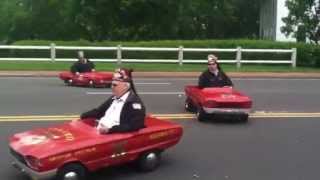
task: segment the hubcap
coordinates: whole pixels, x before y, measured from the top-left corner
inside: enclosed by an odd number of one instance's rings
[[[90,85],[93,85],[93,81],[91,79],[89,82]]]
[[[68,172],[70,173],[66,173],[64,177],[64,180],[78,180],[78,176],[77,173],[73,172]]]
[[[199,118],[200,116],[200,111],[199,109],[196,113],[196,117]]]
[[[146,166],[150,167],[151,168],[155,167],[157,164],[157,155],[155,153],[151,153],[147,155],[146,158]]]

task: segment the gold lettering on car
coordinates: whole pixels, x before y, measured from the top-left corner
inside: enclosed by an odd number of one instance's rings
[[[67,153],[65,154],[53,156],[49,158],[49,161],[53,162],[54,161],[58,161],[63,159],[70,158],[71,157],[71,153]]]
[[[73,134],[70,132],[66,130],[59,128],[50,128],[48,132],[47,130],[47,136],[51,137],[52,139],[56,139],[60,137],[61,137],[61,135],[63,136],[66,141],[73,141],[75,139]]]
[[[89,148],[84,149],[80,150],[79,150],[75,152],[74,153],[75,156],[79,156],[80,155],[92,153],[96,151],[96,147],[91,147]]]
[[[161,132],[154,133],[149,136],[150,140],[158,139],[164,137],[171,135],[169,134],[174,134],[175,132],[175,130],[173,129],[170,130]]]
[[[224,95],[223,93],[221,97],[224,99],[234,99],[237,97],[235,95],[227,93],[224,93]]]
[[[119,142],[112,144],[113,154],[112,153],[111,158],[121,157],[122,156],[126,155],[125,146],[128,142],[129,141],[123,141]]]
[[[73,153],[68,153],[60,155],[56,155],[49,158],[49,161],[54,162],[54,161],[58,161],[64,159],[66,159],[72,157],[72,155],[77,156],[85,154],[91,153],[96,151],[96,147],[89,147],[91,148],[87,148],[80,150],[77,151],[72,154]]]

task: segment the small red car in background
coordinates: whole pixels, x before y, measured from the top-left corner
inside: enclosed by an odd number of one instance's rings
[[[178,143],[182,136],[183,132],[181,125],[169,121],[161,120],[148,116],[145,123],[146,127],[137,131],[124,133],[103,134],[99,134],[95,126],[96,122],[95,119],[85,119],[73,121],[47,128],[42,128],[15,134],[9,140],[9,147],[14,160],[13,165],[35,179],[44,179],[56,177],[57,180],[74,179],[84,180],[88,172],[96,171],[101,168],[136,161],[141,169],[148,171],[155,169],[159,163],[161,153],[168,148]]]
[[[230,119],[242,121],[248,121],[248,116],[252,106],[252,102],[250,98],[231,87],[207,88],[202,89],[197,86],[185,86],[185,92],[186,96],[185,107],[186,110],[192,112],[196,112],[197,119],[200,121],[204,121],[208,119],[213,118],[217,120],[219,118],[225,118],[230,117]]]
[[[100,87],[110,87],[113,75],[113,73],[109,72],[89,72],[77,74],[75,74],[71,72],[65,71],[67,72],[62,72],[59,74],[59,78],[63,80],[67,85],[81,86]]]

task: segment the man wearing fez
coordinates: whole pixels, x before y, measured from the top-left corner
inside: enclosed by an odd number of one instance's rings
[[[208,56],[208,69],[203,72],[200,76],[199,78],[198,85],[200,88],[213,87],[233,86],[233,84],[229,77],[224,73],[217,60],[219,59],[215,56],[216,55],[210,54]]]
[[[82,114],[80,118],[96,118],[98,121],[97,130],[102,134],[106,133],[123,132],[135,131],[139,129],[144,127],[145,111],[145,107],[140,98],[137,94],[132,80],[132,70],[121,68],[117,69],[113,76],[112,85],[111,83],[113,95],[106,100],[103,104],[96,108]]]
[[[79,51],[78,54],[78,61],[73,64],[70,69],[70,70],[72,73],[77,74],[87,72],[93,72],[95,71],[95,67],[94,63],[89,60],[90,59],[85,58],[84,53],[83,51]]]

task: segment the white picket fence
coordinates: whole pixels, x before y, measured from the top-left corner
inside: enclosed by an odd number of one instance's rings
[[[208,61],[204,58],[203,60],[188,59],[184,59],[184,52],[206,52],[210,53],[221,52],[226,52],[235,53],[235,59],[219,59],[219,62],[224,63],[236,63],[238,68],[240,68],[242,64],[250,64],[254,63],[267,64],[291,64],[292,67],[296,67],[297,48],[287,49],[243,49],[240,47],[233,49],[204,48],[185,48],[181,46],[177,48],[170,48],[148,47],[123,47],[120,45],[116,47],[95,47],[73,46],[56,46],[54,43],[49,46],[28,46],[4,45],[0,45],[0,49],[31,50],[47,50],[51,53],[47,57],[41,58],[29,58],[5,57],[0,57],[0,61],[66,61],[76,61],[76,58],[57,58],[55,53],[59,50],[68,50],[99,51],[116,51],[116,59],[98,59],[90,58],[91,61],[100,62],[116,62],[119,64],[123,62],[134,62],[153,63],[157,62],[164,63],[179,63],[181,66],[185,63],[205,63]],[[177,52],[177,59],[126,59],[122,58],[122,53],[127,51],[150,51],[157,52],[155,51],[168,52]],[[248,60],[242,59],[242,53],[291,53],[291,59],[283,60]]]

